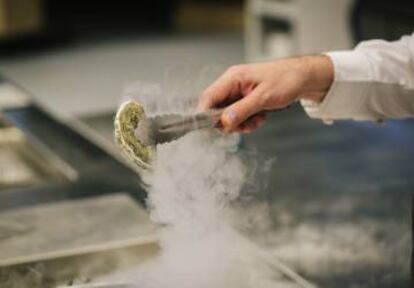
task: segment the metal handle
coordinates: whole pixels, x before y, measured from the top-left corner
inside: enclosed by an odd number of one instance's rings
[[[223,112],[226,108],[222,108],[218,109],[214,109],[198,113],[193,115],[183,116],[178,120],[170,122],[159,127],[159,130],[164,132],[175,131],[181,130],[182,133],[187,133],[194,130],[202,129],[207,128],[211,128],[215,127],[218,123]],[[284,110],[290,107],[280,109],[268,111],[266,112],[276,112]]]
[[[220,117],[224,110],[225,109],[215,109],[196,114],[194,117],[195,123],[198,128],[199,129],[206,128],[210,128],[216,126],[219,121]]]
[[[215,126],[218,122],[220,118],[220,116],[224,109],[217,109],[215,110],[211,110],[192,115],[185,116],[181,116],[179,120],[170,122],[159,127],[160,131],[164,131],[182,129],[188,131],[207,128],[211,128]]]

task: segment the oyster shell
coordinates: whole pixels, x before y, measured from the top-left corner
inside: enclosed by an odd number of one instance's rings
[[[146,145],[135,136],[135,130],[139,122],[146,118],[146,116],[142,105],[136,101],[132,100],[126,102],[121,105],[116,114],[114,123],[115,131],[115,138],[117,143],[129,160],[131,160],[138,166],[145,169],[149,169],[151,166],[151,162],[155,154],[155,147],[150,145]]]

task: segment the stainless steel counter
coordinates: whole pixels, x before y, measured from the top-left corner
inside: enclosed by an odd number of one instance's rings
[[[5,81],[0,81],[0,120],[0,286],[5,288],[24,287],[53,287],[75,280],[83,281],[128,265],[134,265],[157,252],[156,226],[150,221],[144,208],[146,195],[138,174],[118,157],[74,122],[64,121],[31,101],[25,91]]]

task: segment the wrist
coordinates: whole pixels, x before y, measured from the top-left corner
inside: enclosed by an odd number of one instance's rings
[[[311,101],[322,102],[324,97],[330,88],[334,80],[334,66],[332,61],[329,56],[323,55],[319,55],[317,56],[307,56],[303,57],[304,65],[306,71],[305,75],[306,78],[304,88],[304,94],[317,95],[316,97],[312,97]]]

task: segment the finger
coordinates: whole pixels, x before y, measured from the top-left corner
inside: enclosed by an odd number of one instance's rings
[[[266,120],[266,118],[259,118],[254,122],[253,126],[254,124],[254,130],[258,129],[258,128],[264,124]]]
[[[265,112],[259,112],[261,113],[252,116],[242,123],[237,127],[231,131],[228,132],[241,133],[242,133],[246,131],[246,129],[250,130],[251,129],[255,130],[256,129],[265,122],[266,118],[267,117]]]
[[[247,119],[245,122],[247,121],[247,123],[255,123],[264,122],[266,118],[267,117],[265,112],[261,112],[259,113],[254,115]]]
[[[204,110],[215,107],[229,98],[234,96],[237,92],[237,77],[233,74],[226,72],[204,91],[201,96],[198,103],[198,107],[200,110]]]
[[[259,126],[258,124],[253,124],[251,123],[247,125],[240,126],[237,128],[236,128],[234,132],[239,133],[250,133],[256,130]]]
[[[261,112],[259,113],[254,115],[250,117],[243,122],[237,127],[236,128],[240,127],[242,128],[246,126],[253,125],[260,122],[260,121],[264,121],[264,120],[266,116],[265,112]]]
[[[258,129],[265,121],[266,119],[265,114],[261,115],[257,115],[241,124],[237,129],[241,132],[245,133],[249,133],[254,131]]]
[[[226,131],[231,131],[233,130],[251,116],[261,111],[262,109],[262,102],[261,97],[264,92],[263,86],[259,85],[249,94],[243,98],[226,108],[223,113],[221,117],[221,123]]]

